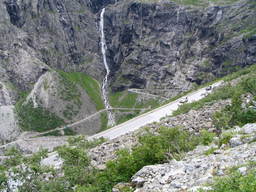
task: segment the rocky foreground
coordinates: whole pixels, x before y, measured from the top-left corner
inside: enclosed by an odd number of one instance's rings
[[[138,144],[138,136],[144,133],[143,132],[144,128],[148,127],[152,132],[156,132],[161,126],[170,127],[180,126],[182,129],[190,131],[188,132],[199,133],[203,129],[207,129],[210,131],[214,131],[212,116],[214,112],[221,110],[225,106],[230,103],[230,100],[220,101],[212,105],[207,105],[202,108],[198,110],[192,110],[185,114],[177,115],[179,116],[168,117],[164,118],[160,123],[154,123],[147,126],[133,133],[130,133],[122,136],[110,141],[108,141],[90,150],[89,153],[92,159],[92,164],[97,167],[104,168],[104,164],[108,161],[113,159],[116,157],[115,152],[121,149],[126,148],[131,148]]]
[[[136,186],[136,192],[162,192],[185,191],[196,191],[204,185],[213,181],[214,176],[224,176],[227,169],[231,168],[235,166],[240,166],[239,171],[243,174],[245,174],[247,170],[246,165],[249,161],[256,161],[256,124],[248,124],[243,127],[228,131],[234,135],[227,144],[223,144],[219,150],[217,145],[213,144],[209,146],[199,146],[194,150],[186,154],[184,158],[180,161],[173,160],[168,163],[159,165],[147,166],[143,168],[132,177],[132,184]],[[210,154],[205,154],[210,149],[216,149]]]

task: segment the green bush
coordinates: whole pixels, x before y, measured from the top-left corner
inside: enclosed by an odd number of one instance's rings
[[[213,115],[212,120],[213,118],[213,123],[216,129],[217,130],[218,130],[219,135],[223,129],[229,129],[230,127],[229,123],[231,119],[231,117],[229,113],[225,113],[222,111],[220,112],[215,112]]]
[[[204,145],[208,145],[212,143],[213,140],[216,135],[217,134],[208,131],[204,129],[200,132],[200,136],[201,140],[200,138],[202,144]]]
[[[256,110],[254,109],[249,109],[245,111],[240,114],[239,118],[239,122],[243,125],[249,123],[255,123],[256,121]]]
[[[83,136],[76,136],[74,137],[70,137],[68,140],[69,145],[72,146],[78,147],[78,148],[86,150],[89,149],[93,148],[101,144],[107,140],[104,138],[94,139],[89,141]]]
[[[63,159],[65,160],[64,163],[63,169],[64,171],[65,177],[71,186],[80,185],[82,185],[89,179],[87,174],[89,165],[90,165],[90,160],[86,153],[83,149],[79,148],[64,147],[60,147],[58,150],[58,152]]]

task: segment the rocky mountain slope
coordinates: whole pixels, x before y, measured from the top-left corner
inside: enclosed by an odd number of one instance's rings
[[[229,76],[224,79],[226,83],[216,89],[200,101],[184,104],[171,116],[163,118],[160,122],[147,125],[139,130],[108,141],[102,140],[87,141],[84,136],[31,138],[27,141],[23,140],[1,149],[0,167],[6,175],[0,173],[0,190],[8,188],[9,191],[47,191],[75,192],[82,191],[94,192],[99,191],[113,192],[172,191],[191,191],[195,192],[208,191],[215,192],[218,185],[214,184],[216,178],[224,182],[221,186],[233,189],[242,188],[250,192],[255,192],[255,174],[250,174],[255,172],[256,134],[256,92],[255,75],[256,69],[255,65],[247,69]],[[50,153],[39,148],[40,145],[49,150]],[[229,177],[230,171],[235,172]],[[252,180],[248,183],[247,177]],[[11,147],[15,145],[16,149]]]
[[[106,7],[105,18],[105,34],[107,42],[107,59],[111,71],[109,89],[115,93],[131,88],[143,89],[143,92],[170,97],[174,96],[193,87],[252,64],[256,62],[255,18],[256,4],[252,1],[246,0],[230,2],[214,2],[217,4],[180,4],[181,2],[162,1],[114,0],[82,0],[69,1],[65,0],[25,0],[21,1],[13,0],[5,0],[0,2],[0,110],[4,117],[10,112],[12,117],[6,118],[0,126],[1,131],[0,138],[5,142],[13,139],[18,136],[21,130],[29,130],[38,131],[47,130],[73,122],[92,114],[104,107],[101,96],[100,86],[105,73],[100,46],[99,17],[101,8]],[[90,122],[82,124],[72,131],[85,134],[93,134],[106,127],[106,114],[101,114]],[[73,72],[82,72],[81,79],[74,78]],[[49,119],[49,123],[44,123],[45,119]],[[14,111],[18,111],[15,116]]]

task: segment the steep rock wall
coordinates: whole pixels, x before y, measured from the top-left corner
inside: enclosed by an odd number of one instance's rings
[[[108,35],[109,59],[112,66],[113,77],[112,87],[113,91],[120,91],[130,87],[148,89],[150,92],[161,93],[168,96],[174,96],[181,92],[192,88],[193,84],[200,84],[225,75],[229,73],[256,62],[255,55],[255,9],[256,11],[255,3],[248,1],[242,1],[231,5],[200,8],[185,6],[179,6],[171,2],[154,3],[122,2],[106,10],[106,21]]]

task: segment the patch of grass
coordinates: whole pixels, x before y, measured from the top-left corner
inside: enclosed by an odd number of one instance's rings
[[[213,147],[204,152],[204,155],[208,155],[206,156],[213,154],[218,148]]]
[[[136,105],[136,100],[138,96],[136,93],[130,93],[127,91],[123,91],[125,92],[119,92],[110,94],[109,100],[112,107],[116,107],[129,108],[134,108]]]
[[[247,67],[240,70],[236,72],[234,72],[222,78],[222,80],[223,80],[227,82],[228,81],[230,81],[237,78],[247,74],[251,74],[250,73],[252,74],[256,72],[256,64],[254,64],[252,65]]]
[[[116,120],[118,121],[115,123],[120,124],[129,120],[135,117],[140,113],[138,112],[136,113],[132,113],[124,115],[120,115],[122,116]]]
[[[0,190],[4,191],[5,187],[6,188],[8,181],[8,179],[5,173],[5,169],[1,164],[0,166]]]
[[[40,107],[34,108],[32,103],[30,102],[26,104],[21,104],[24,102],[18,102],[16,105],[16,113],[18,117],[20,127],[24,130],[27,131],[32,131],[30,130],[41,132],[50,130],[61,126],[64,125],[64,120],[60,118],[54,114]]]
[[[95,105],[95,106],[98,111],[105,108],[101,95],[101,88],[99,82],[90,76],[83,73],[77,72],[67,72],[59,71],[60,74],[67,79],[72,82],[76,85],[79,85],[85,90],[89,97]],[[106,130],[108,122],[107,115],[106,113],[101,113],[101,117],[100,115],[101,121],[101,130]],[[70,115],[73,115],[73,112],[69,110],[65,111],[64,111],[66,116],[70,119]]]
[[[216,135],[217,134],[208,131],[204,129],[200,132],[201,141],[203,145],[208,145],[212,143],[214,139],[214,138]]]
[[[68,142],[70,146],[74,146],[79,148],[81,149],[85,149],[87,150],[95,147],[105,142],[106,140],[105,138],[101,138],[88,141],[84,136],[76,136],[74,137],[70,137],[68,140]]]
[[[80,96],[81,98],[81,94],[78,89],[75,83],[69,79],[65,72],[59,71],[60,76],[61,86],[57,87],[59,88],[59,94],[60,98],[66,101],[71,101],[75,103],[79,108],[81,104]]]
[[[44,136],[71,136],[76,135],[76,132],[71,129],[72,128],[67,127],[63,129],[63,133],[59,130],[54,130],[43,135]]]
[[[160,102],[156,99],[151,99],[143,101],[138,101],[138,94],[136,93],[132,93],[128,91],[124,91],[122,92],[112,93],[109,98],[110,103],[112,107],[121,108],[139,109],[143,109],[147,108],[150,109],[143,112],[146,112],[160,106]],[[116,120],[117,122],[115,123],[119,124],[131,119],[141,114],[141,112],[136,110],[137,111],[121,111],[119,112],[124,112],[124,114],[121,114]],[[128,112],[129,112],[129,114],[125,114]]]
[[[62,111],[64,117],[69,120],[72,120],[74,116],[76,116],[79,112],[79,110],[77,109],[75,109],[74,105],[73,105],[69,103],[66,105],[66,107],[63,112]]]
[[[107,112],[104,112],[100,114],[101,124],[101,131],[103,131],[107,129],[108,127],[108,119]]]
[[[252,37],[254,35],[256,35],[256,27],[252,28],[251,30],[247,30],[245,36],[244,34],[244,39],[248,39]]]

